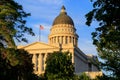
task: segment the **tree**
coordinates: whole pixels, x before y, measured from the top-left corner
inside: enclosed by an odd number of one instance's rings
[[[83,73],[79,76],[79,80],[91,80],[89,76],[88,76],[84,73]]]
[[[9,49],[0,50],[0,55],[1,53],[0,58],[0,65],[1,63],[0,68],[0,78],[3,80],[9,80],[7,79],[12,80],[20,80],[22,79],[27,80],[31,80],[30,78],[33,74],[33,66],[32,61],[31,57],[32,58],[30,54],[28,54],[28,52],[24,50],[22,50],[11,48],[7,48]]]
[[[49,56],[47,58],[46,65],[45,76],[46,76],[48,80],[67,80],[73,78],[74,74],[74,67],[72,63],[72,57],[70,53],[68,52],[54,52]]]
[[[38,78],[33,72],[33,66],[31,56],[27,51],[23,50],[16,49],[16,47],[14,39],[18,40],[20,42],[22,41],[27,42],[27,40],[24,36],[24,33],[27,33],[31,35],[34,35],[31,28],[27,28],[29,27],[25,26],[26,22],[25,18],[28,16],[30,16],[30,14],[25,12],[22,7],[22,5],[20,5],[16,2],[13,0],[0,0],[0,79],[5,80],[34,80]]]
[[[110,71],[108,72],[112,74],[108,74],[108,77],[111,77],[117,80],[119,80],[120,78],[120,74],[119,76],[120,72],[120,14],[119,16],[120,12],[120,0],[91,0],[93,3],[93,10],[86,14],[86,19],[87,19],[86,23],[89,27],[91,23],[94,20],[98,21],[99,25],[96,29],[96,31],[92,33],[93,40],[93,44],[97,46],[98,53],[100,58],[104,60],[105,61],[101,62],[101,66],[100,67],[106,71]]]
[[[4,46],[7,45],[7,47],[11,48],[15,48],[16,46],[14,40],[15,39],[19,41],[19,42],[22,41],[27,42],[27,39],[25,38],[23,33],[27,33],[31,35],[35,35],[34,34],[32,31],[32,29],[25,26],[26,22],[25,18],[31,14],[27,13],[24,11],[23,10],[22,6],[17,3],[13,0],[0,0],[0,44],[1,42]]]

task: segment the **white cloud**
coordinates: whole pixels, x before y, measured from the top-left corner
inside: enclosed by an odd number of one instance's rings
[[[38,19],[42,19],[50,21],[51,20],[56,16],[53,15],[57,14],[55,13],[59,11],[55,11],[57,10],[53,7],[51,6],[48,10],[48,6],[35,6],[27,5],[27,7],[26,7],[29,13],[30,11],[31,15],[31,18]]]

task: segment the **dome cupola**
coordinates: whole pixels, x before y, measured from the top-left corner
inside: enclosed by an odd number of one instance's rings
[[[69,24],[74,25],[73,20],[72,21],[71,17],[68,16],[66,12],[66,10],[64,6],[62,6],[60,14],[56,17],[53,23],[53,25],[60,24]]]
[[[78,40],[78,35],[76,33],[76,28],[75,30],[73,19],[72,21],[71,17],[68,16],[64,6],[63,5],[60,13],[58,16],[57,16],[53,22],[53,24],[50,30],[49,39],[49,44],[51,44],[56,45],[56,46],[60,44],[65,45],[71,44],[72,45],[77,46]]]

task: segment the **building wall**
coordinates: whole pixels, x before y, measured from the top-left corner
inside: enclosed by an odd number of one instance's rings
[[[85,72],[87,76],[88,76],[92,79],[94,79],[98,76],[102,76],[103,75],[102,71],[95,71],[91,72]]]
[[[58,14],[59,18],[58,17],[54,20],[58,19],[57,20],[57,23],[56,22],[56,21],[52,22],[57,24],[55,24],[53,25],[52,26],[50,30],[50,35],[49,33],[48,39],[49,43],[36,42],[29,45],[23,46],[24,47],[19,47],[20,49],[24,49],[28,51],[29,53],[33,55],[32,62],[33,60],[34,67],[34,71],[36,74],[40,74],[44,73],[45,65],[46,65],[45,63],[47,56],[55,51],[60,51],[64,52],[65,51],[69,51],[72,55],[72,63],[74,64],[75,68],[75,73],[79,73],[91,70],[92,72],[92,70],[97,71],[97,69],[94,65],[92,68],[92,65],[88,65],[88,61],[87,57],[78,47],[78,38],[79,36],[77,35],[75,27],[73,22],[71,18],[67,15],[66,16],[66,12],[64,6],[63,6],[61,10],[61,13],[63,14],[59,15]],[[63,21],[65,22],[61,22],[61,19]],[[65,17],[61,17],[61,16],[62,15]],[[73,23],[68,23],[71,22]],[[58,21],[59,21],[60,21],[59,23]]]
[[[94,65],[92,65],[92,71],[99,71],[97,67]]]
[[[34,71],[36,74],[40,74],[44,73],[45,68],[46,64],[45,63],[47,56],[55,51],[59,51],[60,49],[59,45],[58,47],[55,47],[55,46],[48,44],[44,43],[44,44],[40,42],[37,42],[33,43],[29,45],[21,47],[19,47],[19,48],[27,50],[31,55],[33,55],[32,61],[34,65]],[[78,73],[76,74],[83,72],[89,71],[88,61],[87,56],[83,53],[82,52],[79,48],[75,47],[74,46],[72,43],[70,44],[65,44],[61,46],[62,48],[62,52],[69,51],[72,55],[72,63],[74,64],[75,68],[75,73]],[[92,65],[91,70],[92,71],[97,71],[99,70],[95,67],[97,66],[94,66],[91,64]]]
[[[84,61],[81,59],[76,55],[74,56],[75,64],[75,73],[78,73],[76,74],[83,72],[88,71],[88,65],[86,61]]]

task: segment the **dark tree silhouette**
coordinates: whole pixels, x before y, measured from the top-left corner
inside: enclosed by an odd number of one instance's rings
[[[107,76],[111,78],[108,79],[112,79],[114,78],[115,80],[119,80],[120,78],[120,14],[119,16],[120,12],[120,0],[91,0],[93,3],[93,10],[91,11],[87,14],[86,15],[86,19],[87,19],[86,23],[89,27],[91,23],[94,20],[98,21],[99,25],[96,29],[96,31],[92,33],[93,40],[93,44],[97,46],[98,53],[100,58],[104,60],[105,61],[101,62],[101,66],[100,67],[106,71],[107,71],[112,74],[108,74]]]

